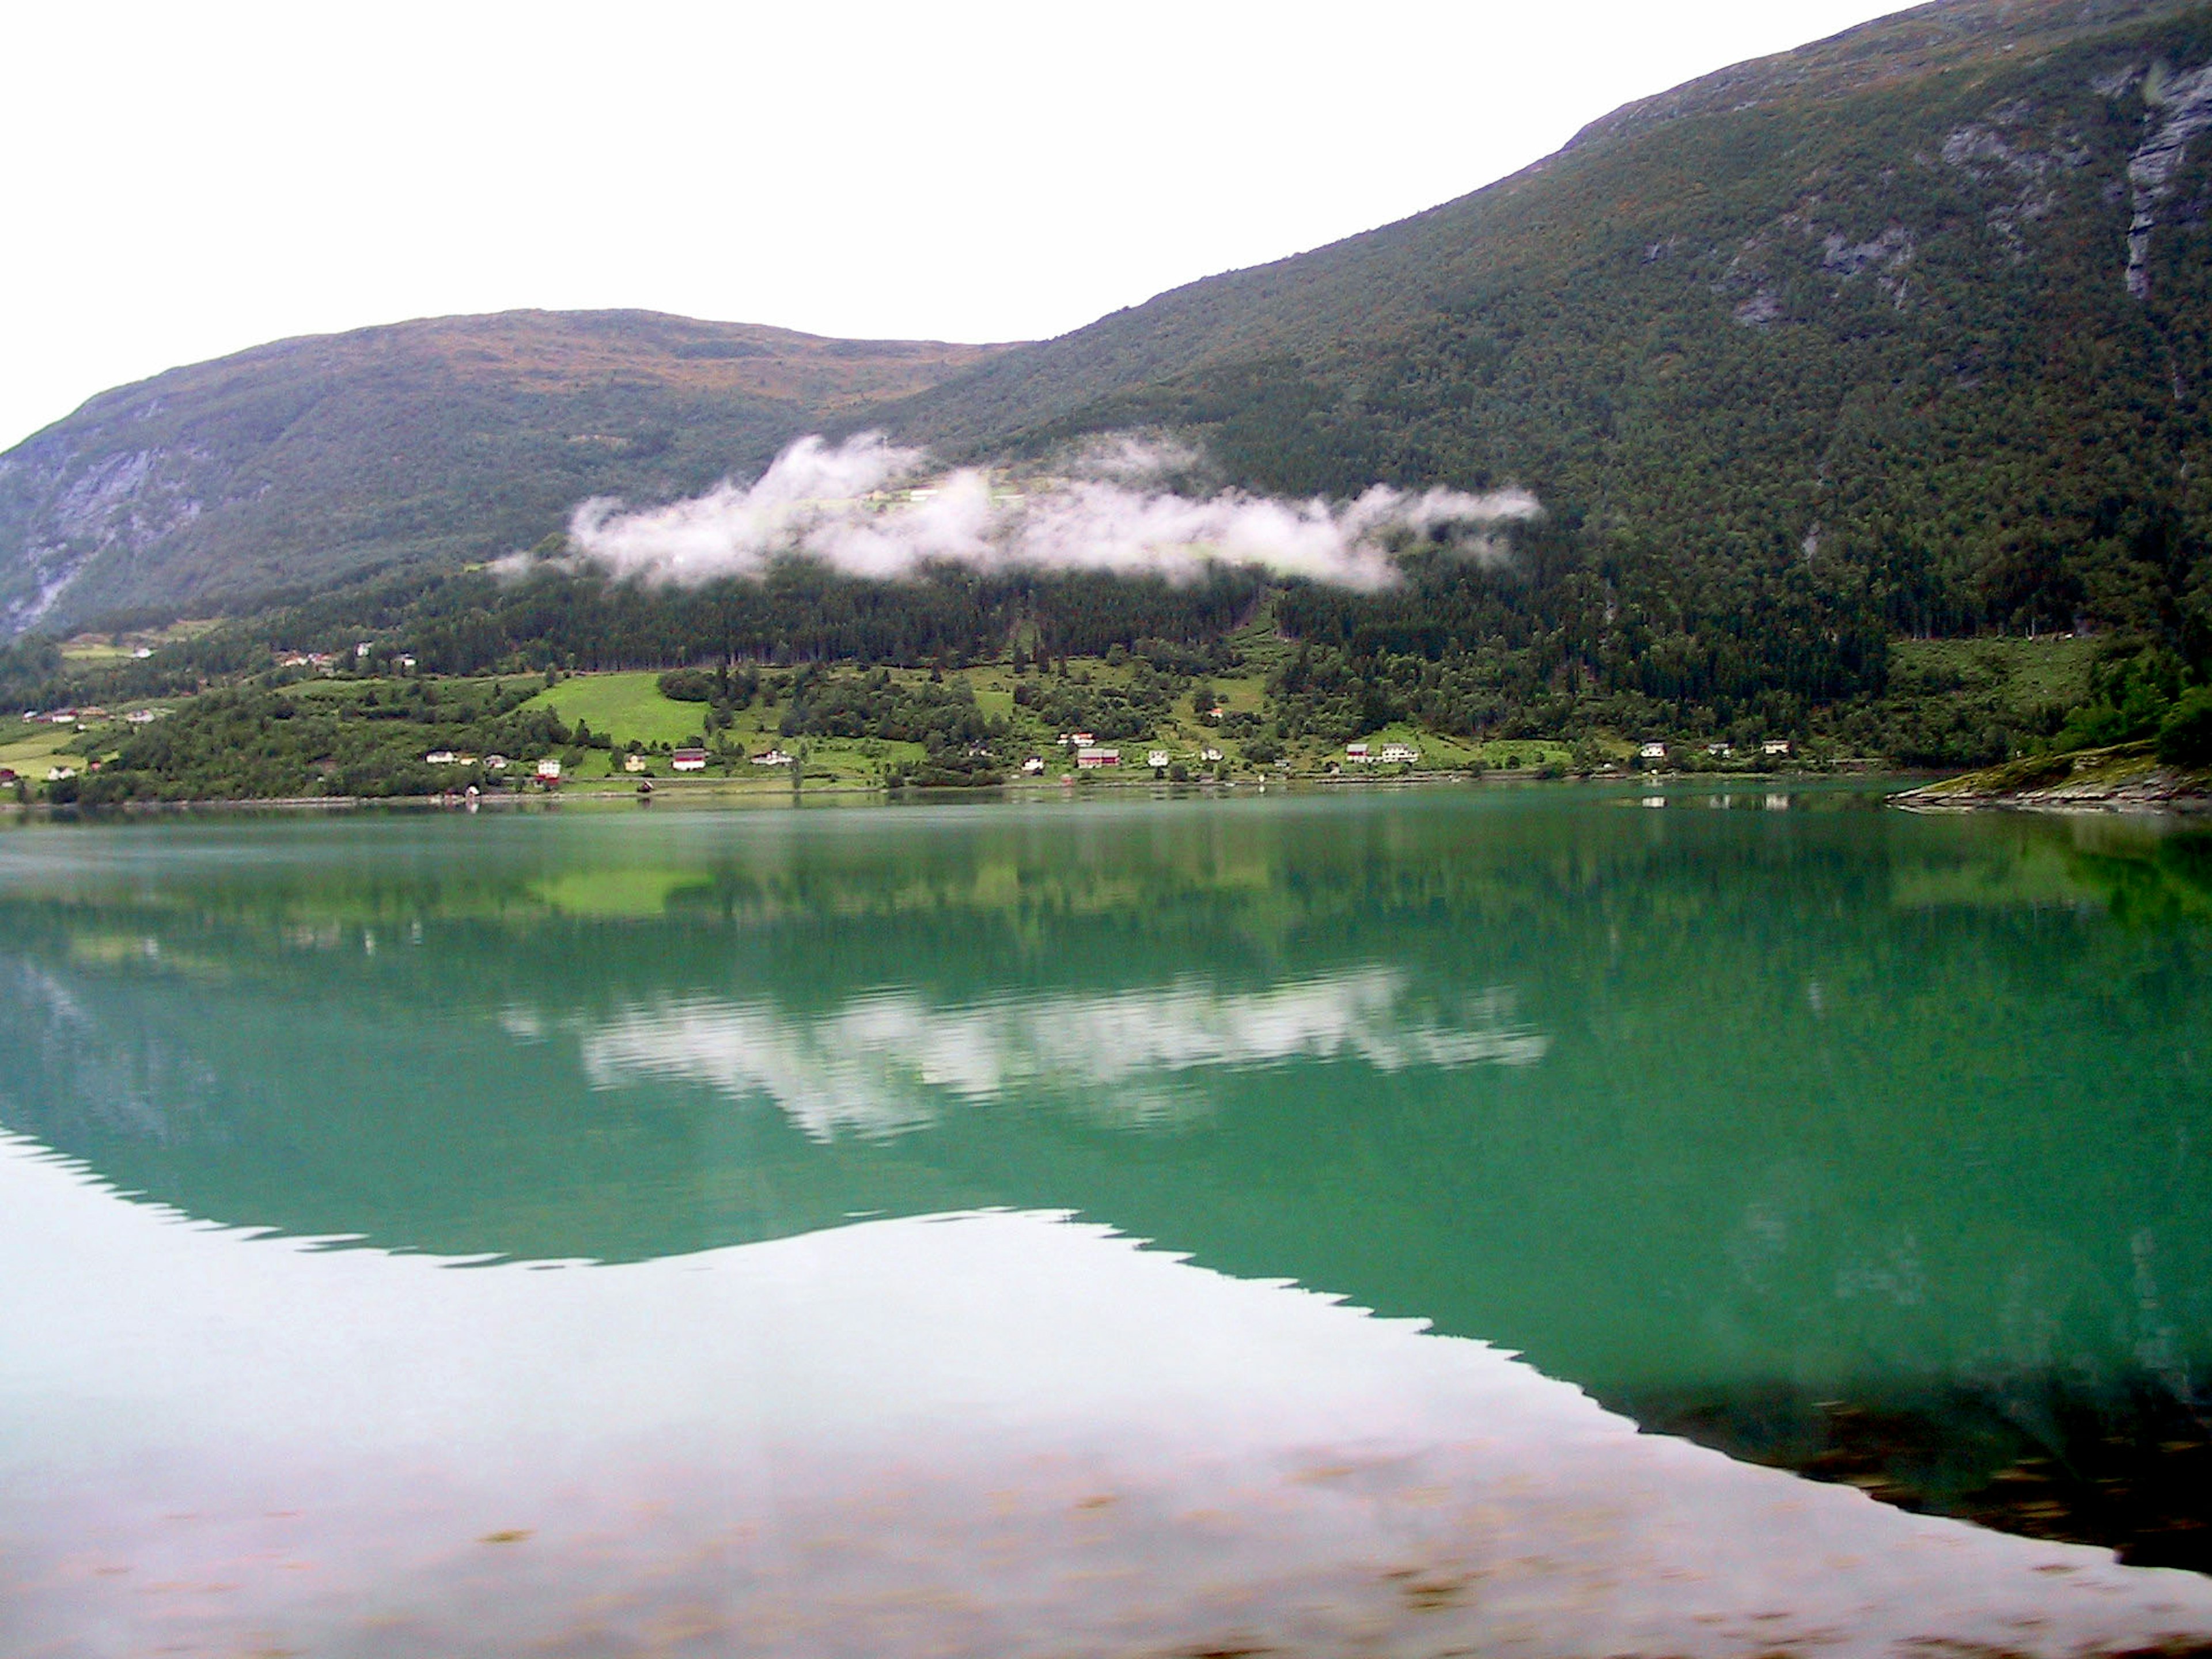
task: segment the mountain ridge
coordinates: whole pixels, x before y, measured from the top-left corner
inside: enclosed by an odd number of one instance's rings
[[[1115,428],[1169,428],[1199,441],[1226,482],[1275,494],[1351,495],[1371,483],[1529,486],[1553,513],[1542,621],[1603,655],[1692,649],[1808,605],[1837,633],[1872,620],[1900,634],[2113,628],[2159,635],[2199,656],[2212,636],[2212,429],[2199,388],[2212,384],[2212,9],[2199,0],[1941,0],[1625,105],[1526,169],[1427,211],[1297,256],[1188,283],[1050,341],[991,347],[840,342],[640,313],[511,313],[396,326],[477,332],[425,373],[420,361],[302,362],[374,331],[273,345],[107,394],[0,459],[0,601],[17,624],[306,590],[411,562],[449,565],[536,542],[586,494],[665,499],[757,468],[799,431],[882,427],[952,459],[1032,453]],[[192,493],[120,428],[137,393],[193,374],[239,445],[216,490]],[[354,417],[326,433],[286,400],[311,411],[336,398]]]
[[[274,590],[353,579],[410,558],[455,562],[501,554],[556,528],[574,501],[590,494],[669,495],[704,487],[731,470],[762,465],[796,429],[914,391],[1002,348],[937,342],[836,340],[765,325],[709,322],[638,310],[437,317],[281,340],[107,390],[0,457],[0,616],[18,629],[52,615],[65,622],[110,608],[249,605]]]

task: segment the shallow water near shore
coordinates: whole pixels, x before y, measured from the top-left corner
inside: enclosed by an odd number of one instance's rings
[[[2159,822],[1914,817],[1849,786],[1736,790],[1557,788],[728,811],[643,811],[21,825],[0,842],[0,1647],[19,1653],[1334,1653],[1740,1654],[1964,1645],[2049,1654],[2211,1644],[2212,839]]]

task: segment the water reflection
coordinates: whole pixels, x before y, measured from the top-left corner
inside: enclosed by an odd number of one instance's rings
[[[1841,791],[1784,797],[1789,811],[1605,811],[1564,792],[966,811],[179,825],[0,836],[0,1122],[191,1217],[446,1255],[650,1265],[833,1230],[856,1214],[1070,1211],[1250,1281],[1287,1280],[1503,1347],[1640,1422],[1917,1507],[2126,1548],[2131,1559],[2212,1565],[2212,1457],[2203,1381],[2211,1353],[2212,864],[2203,839],[2133,824],[1906,818]]]
[[[1186,1073],[1351,1058],[1382,1072],[1484,1064],[1534,1065],[1547,1040],[1514,1021],[1512,991],[1493,987],[1463,1000],[1449,1018],[1415,997],[1407,975],[1378,964],[1250,993],[1233,994],[1198,980],[1102,995],[1050,995],[941,1007],[909,991],[866,993],[817,1018],[795,1018],[771,1003],[687,998],[584,1025],[579,1035],[584,1072],[600,1088],[657,1077],[702,1083],[735,1098],[765,1097],[817,1139],[842,1130],[888,1134],[933,1122],[948,1100],[979,1103],[1019,1095],[1135,1124],[1196,1109],[1200,1097],[1184,1085]],[[547,1022],[535,1011],[514,1009],[503,1015],[507,1028],[528,1037],[544,1035]]]
[[[51,1273],[0,1275],[0,1322],[9,1332],[0,1531],[11,1540],[0,1636],[9,1651],[652,1652],[784,1655],[1518,1651],[1540,1656],[1967,1649],[2033,1656],[2129,1652],[2212,1638],[2212,1580],[2117,1567],[2097,1551],[2007,1537],[1900,1511],[1637,1431],[1576,1390],[1480,1342],[1436,1338],[1304,1291],[1231,1279],[1056,1217],[1003,1213],[885,1222],[625,1267],[453,1271],[426,1260],[240,1238],[123,1204],[17,1144],[0,1151],[0,1254],[50,1260]]]

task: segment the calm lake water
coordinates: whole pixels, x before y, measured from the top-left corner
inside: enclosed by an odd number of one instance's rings
[[[1904,815],[1853,789],[1627,795],[1564,787],[1349,795],[732,811],[599,811],[34,825],[0,832],[0,1653],[959,1655],[2084,1653],[2212,1642],[2212,840],[2155,823]]]

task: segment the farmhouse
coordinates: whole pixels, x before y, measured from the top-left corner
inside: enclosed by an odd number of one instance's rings
[[[1416,764],[1420,758],[1419,750],[1404,743],[1391,743],[1382,745],[1379,757],[1381,763],[1393,764]]]
[[[623,757],[623,765],[626,773],[637,774],[644,772],[647,763],[645,756],[641,752],[629,752]]]
[[[1021,770],[1025,775],[1039,775],[1045,770],[1045,763],[1042,757],[1031,756],[1023,762]]]
[[[1770,739],[1761,743],[1761,755],[1771,757],[1786,757],[1791,753],[1791,744],[1788,739]]]
[[[750,757],[750,763],[758,766],[769,767],[793,765],[796,760],[793,757],[780,749],[773,748]]]
[[[1357,742],[1346,744],[1345,761],[1352,763],[1367,763],[1372,759],[1369,745],[1364,742]]]
[[[456,752],[448,749],[441,749],[428,752],[424,757],[425,763],[434,765],[449,765],[458,763],[459,757]]]
[[[1079,769],[1086,769],[1121,765],[1119,748],[1085,745],[1077,750],[1077,763]]]
[[[1707,744],[1707,753],[1713,757],[1724,759],[1731,757],[1733,753],[1732,745],[1723,742],[1717,742]]]
[[[1667,757],[1667,749],[1664,744],[1657,742],[1647,742],[1641,745],[1639,751],[1639,759],[1646,763],[1664,761]]]
[[[1224,758],[1223,751],[1215,747],[1209,746],[1203,749],[1200,753],[1201,763],[1211,764],[1221,762]]]
[[[703,748],[688,747],[677,749],[672,756],[672,769],[679,772],[692,772],[703,771],[708,763],[708,753]]]
[[[1152,749],[1148,751],[1146,764],[1157,769],[1169,766],[1171,758],[1170,751],[1163,749]]]
[[[1062,733],[1058,739],[1062,747],[1085,747],[1094,745],[1096,741],[1094,733],[1085,732]]]
[[[163,717],[169,711],[152,708],[141,708],[130,711],[125,717],[127,722],[135,725],[143,725],[149,724]]]
[[[557,758],[549,757],[538,761],[535,774],[538,781],[547,783],[558,782],[562,775],[562,762]]]

